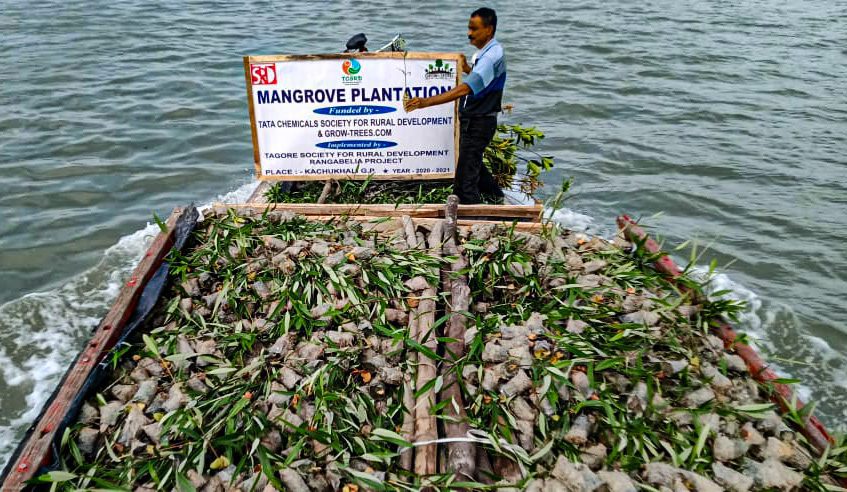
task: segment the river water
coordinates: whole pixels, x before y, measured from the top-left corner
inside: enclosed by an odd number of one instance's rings
[[[505,99],[516,108],[501,121],[539,126],[547,135],[540,149],[556,158],[556,169],[545,178],[548,197],[568,175],[576,180],[563,217],[568,224],[606,235],[614,233],[614,217],[622,212],[645,219],[670,247],[691,238],[707,249],[697,263],[705,266],[713,258],[724,266],[716,284],[731,287],[750,304],[739,325],[784,375],[802,379],[801,394],[818,402],[818,413],[831,428],[844,430],[847,419],[847,183],[847,3],[843,1],[755,0],[744,2],[609,1],[567,4],[542,0],[531,7],[512,2],[493,3],[501,18],[497,36],[506,49],[510,71]],[[473,52],[464,35],[468,14],[475,6],[449,2],[188,2],[23,2],[0,0],[0,399],[0,465],[5,460],[115,296],[157,229],[148,225],[155,213],[165,217],[174,206],[248,197],[253,167],[241,55],[297,53],[339,52],[350,35],[364,30],[375,48],[401,31],[413,50]]]

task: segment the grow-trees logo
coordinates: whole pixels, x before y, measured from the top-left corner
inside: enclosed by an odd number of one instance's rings
[[[360,63],[356,60],[351,58],[352,59],[345,60],[342,64],[342,70],[344,74],[342,77],[342,82],[347,85],[358,85],[362,80],[362,76],[358,75],[362,68]]]
[[[425,79],[451,79],[455,78],[455,68],[449,64],[440,59],[436,59],[434,63],[430,64],[425,70]]]

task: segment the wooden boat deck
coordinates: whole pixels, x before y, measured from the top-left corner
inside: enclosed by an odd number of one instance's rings
[[[193,208],[176,208],[166,221],[167,230],[157,235],[142,259],[122,288],[112,307],[97,327],[91,339],[74,361],[26,435],[4,471],[1,491],[23,490],[30,479],[43,467],[49,466],[54,460],[54,440],[73,407],[75,401],[95,367],[103,360],[120,338],[128,321],[133,314],[141,294],[174,245],[178,221],[187,219],[198,212]],[[364,223],[383,224],[391,220],[391,228],[399,227],[403,216],[415,217],[416,223],[427,224],[445,217],[446,204],[383,205],[349,204],[272,204],[254,201],[243,204],[213,204],[255,214],[289,212],[306,216],[311,220],[329,220],[347,218]],[[468,205],[459,207],[457,226],[461,228],[479,224],[506,224],[520,231],[533,232],[541,230],[541,206],[493,205]],[[261,184],[250,199],[259,200],[263,193]],[[480,216],[497,220],[479,220]]]
[[[182,220],[196,220],[195,209],[176,208],[166,222],[168,228],[156,237],[143,258],[127,280],[112,307],[97,327],[91,339],[74,361],[5,469],[2,485],[2,491],[15,491],[24,489],[27,483],[42,467],[49,466],[54,460],[54,442],[72,408],[72,404],[76,400],[93,370],[116,344],[133,312],[143,291],[174,245],[177,224]],[[385,205],[347,204],[269,204],[263,200],[264,186],[260,185],[246,204],[217,204],[212,207],[233,208],[242,212],[255,214],[288,212],[306,216],[312,220],[330,220],[346,217],[364,223],[380,224],[392,220],[391,229],[397,228],[403,216],[415,217],[415,222],[425,224],[439,220],[445,216],[445,204]],[[458,227],[469,227],[475,224],[507,224],[520,231],[537,232],[543,227],[541,205],[468,205],[459,207]],[[752,372],[764,381],[773,380],[777,376],[765,367],[752,348],[735,340],[734,333],[728,325],[723,325],[716,332],[728,343],[740,348]],[[821,453],[833,440],[817,418],[811,418],[801,430]],[[658,247],[629,217],[624,216],[618,219],[619,227],[633,240],[643,241],[651,251],[659,253]],[[679,270],[665,255],[657,261],[656,268],[672,277]],[[779,387],[774,400],[783,407],[793,396],[793,389]],[[481,216],[490,220],[479,220]]]

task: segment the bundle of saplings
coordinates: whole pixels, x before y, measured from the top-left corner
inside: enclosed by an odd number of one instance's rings
[[[443,180],[417,180],[397,181],[367,179],[360,181],[338,181],[324,182],[318,181],[296,182],[292,184],[273,184],[264,193],[265,200],[270,203],[350,203],[373,204],[387,203],[400,204],[443,203],[452,192],[452,182]]]
[[[673,284],[649,267],[656,258],[618,238],[612,243],[550,226],[476,224],[457,233],[452,199],[446,221],[399,219],[312,221],[280,211],[239,215],[231,210],[216,210],[201,223],[187,252],[171,256],[171,289],[161,300],[158,314],[140,337],[112,353],[113,371],[84,405],[77,422],[64,434],[60,470],[40,478],[64,489],[93,488],[207,490],[437,490],[462,489],[608,491],[649,490],[837,490],[835,479],[845,474],[847,448],[840,443],[819,458],[795,428],[807,415],[797,411],[780,418],[769,399],[772,388],[755,383],[742,360],[709,332],[713,320],[736,314],[742,307],[733,301],[705,301],[700,284],[688,276]]]
[[[687,275],[681,279],[682,291],[646,265],[655,258],[617,238],[613,243],[579,234],[524,234],[487,226],[474,226],[470,238],[458,249],[466,255],[453,281],[467,282],[470,292],[462,358],[454,357],[444,368],[457,382],[467,418],[465,426],[456,426],[456,413],[447,406],[442,418],[453,437],[472,435],[478,443],[460,440],[447,444],[447,467],[465,478],[516,490],[548,491],[660,491],[838,490],[836,478],[847,476],[847,447],[837,445],[820,459],[795,428],[805,416],[795,413],[780,418],[770,400],[772,388],[755,383],[741,358],[709,332],[709,323],[723,316],[732,317],[742,306],[732,301],[703,302],[699,284]]]
[[[308,491],[419,488],[418,463],[411,461],[416,450],[408,443],[416,438],[415,368],[427,366],[434,378],[435,341],[433,331],[440,259],[425,248],[429,230],[409,223],[395,231],[377,221],[364,226],[353,221],[315,222],[281,212],[242,217],[230,210],[217,210],[199,225],[187,252],[170,257],[172,288],[161,299],[157,318],[141,337],[113,352],[113,372],[83,407],[77,422],[64,435],[61,459],[62,470],[40,477],[65,489],[202,490],[277,490]],[[452,478],[429,474],[427,481],[439,487]],[[420,417],[431,421],[431,438],[435,439],[435,419],[427,410]],[[441,229],[439,224],[431,242],[440,250]],[[410,328],[424,331],[410,339]]]

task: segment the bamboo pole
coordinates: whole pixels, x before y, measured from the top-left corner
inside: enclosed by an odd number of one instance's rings
[[[438,474],[446,474],[450,468],[449,466],[447,448],[446,446],[438,446]],[[450,268],[442,266],[440,269],[441,292],[446,293],[451,292],[452,281],[450,277]],[[439,376],[444,373],[444,362],[437,364]],[[444,435],[443,423],[439,423],[439,436]],[[439,331],[438,336],[446,336],[446,328]],[[442,244],[442,251],[444,255],[449,255],[447,250]],[[443,399],[443,395],[439,392],[438,399],[440,403]],[[448,312],[449,306],[445,304],[445,313]],[[446,239],[446,224],[444,233]]]
[[[433,330],[435,319],[436,304],[435,300],[437,292],[435,287],[431,283],[423,292],[418,308],[418,321],[416,333],[416,337],[419,344],[435,352],[437,348],[437,338]],[[419,395],[415,407],[415,441],[422,441],[438,440],[437,421],[431,410],[436,398],[434,387]],[[416,448],[414,469],[416,474],[425,476],[435,474],[437,470],[437,444],[428,444]],[[422,353],[418,353],[418,359],[416,388],[422,388],[437,377],[437,373],[434,360]],[[443,235],[444,221],[436,221],[433,226],[429,238],[430,255],[440,256],[441,243]],[[434,274],[439,275],[437,268]]]
[[[445,224],[444,237],[445,241],[453,240],[455,245],[458,240],[457,234],[458,224],[458,210],[459,200],[456,195],[450,195],[447,200],[447,203],[445,209]]]
[[[439,401],[449,401],[444,408],[446,417],[444,421],[445,437],[450,438],[465,437],[470,428],[467,422],[467,417],[460,387],[458,369],[455,363],[465,356],[466,313],[470,303],[470,293],[467,276],[458,274],[467,266],[467,260],[459,250],[456,242],[457,212],[458,198],[452,194],[448,199],[446,210],[446,220],[444,250],[445,255],[457,257],[449,268],[452,275],[448,275],[450,284],[451,302],[449,307],[450,313],[446,336],[452,340],[446,343],[445,361],[440,368],[444,383]],[[473,443],[465,442],[453,442],[447,444],[447,457],[446,472],[456,473],[460,480],[474,480],[476,465],[476,451]]]
[[[418,357],[417,352],[407,348],[407,358],[412,372],[405,375],[403,401],[407,412],[404,416],[402,427],[402,435],[405,440],[412,442],[416,440],[416,424],[415,419],[416,403],[415,398]],[[414,223],[408,215],[401,216],[403,230],[408,246],[413,249],[417,249],[418,245]],[[412,308],[409,313],[408,330],[408,338],[418,340],[418,308]],[[401,457],[401,468],[413,472],[416,453],[414,448],[408,448]]]
[[[324,184],[322,191],[316,203],[321,204],[325,203],[325,202],[328,197],[332,187],[332,180],[327,180]]]
[[[415,373],[411,372],[404,375],[403,392],[403,404],[406,411],[402,425],[402,438],[411,443],[415,438],[415,422],[414,417],[415,399],[414,395],[415,389]],[[414,448],[406,448],[400,458],[400,464],[403,469],[410,472],[413,470],[414,456]],[[412,309],[409,314],[408,329],[410,338],[413,337],[417,330],[417,309]],[[414,372],[417,362],[417,353],[407,347],[406,354],[408,365]]]
[[[310,221],[330,221],[341,222],[349,220],[365,224],[369,222],[382,223],[388,217],[392,219],[398,219],[403,215],[414,216],[417,225],[430,226],[441,219],[433,217],[421,217],[422,213],[420,210],[406,210],[399,208],[395,211],[366,209],[365,206],[343,205],[347,208],[338,208],[334,205],[326,205],[326,210],[313,209],[308,211],[294,207],[290,210],[283,203],[270,208],[254,204],[240,204],[236,205],[228,204],[216,204],[213,209],[217,212],[218,208],[222,213],[227,209],[233,209],[249,217],[258,217],[264,214],[271,218],[287,212],[303,215]],[[543,224],[539,222],[514,222],[507,219],[499,220],[461,219],[457,221],[458,228],[463,229],[476,225],[495,225],[521,232],[538,233],[543,229]],[[425,215],[429,215],[430,211],[424,209]]]
[[[408,246],[413,249],[416,249],[418,246],[418,242],[415,230],[414,224],[410,216],[406,215],[402,215],[402,222],[406,237]]]
[[[492,485],[495,483],[492,477],[494,476],[490,459],[484,447],[480,446],[476,448],[476,463],[478,478],[477,476],[477,481],[487,485]]]

